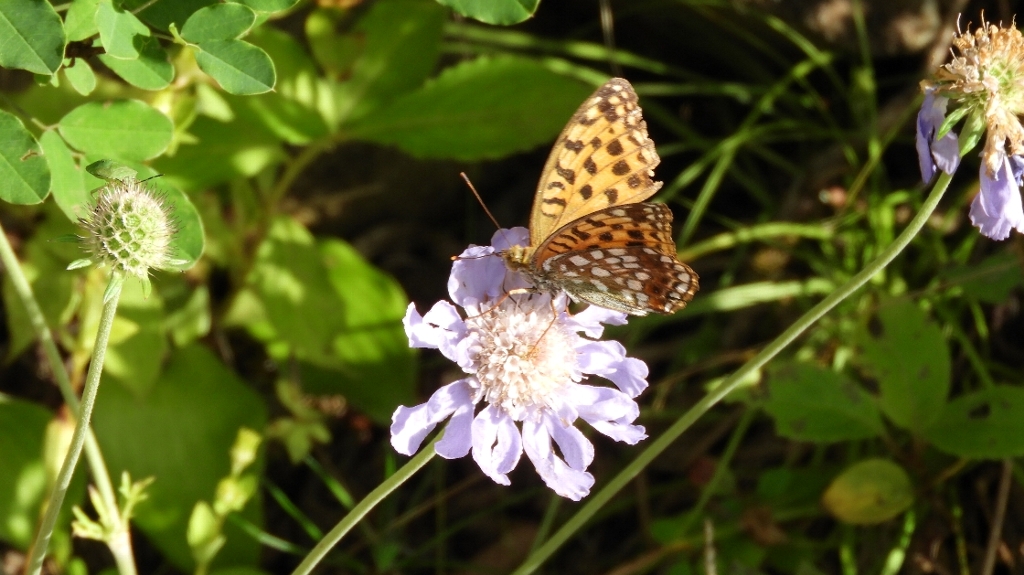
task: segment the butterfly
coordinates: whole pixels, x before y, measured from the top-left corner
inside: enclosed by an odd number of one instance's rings
[[[565,291],[573,301],[582,301],[613,310],[641,316],[651,312],[670,314],[686,306],[699,288],[697,273],[677,259],[671,228],[672,214],[667,205],[642,202],[661,188],[662,183],[653,180],[653,169],[661,161],[648,134],[636,94],[628,80],[614,77],[582,103],[560,134],[548,158],[537,187],[530,219],[530,246],[515,246],[500,253],[509,269],[524,273],[539,291]]]

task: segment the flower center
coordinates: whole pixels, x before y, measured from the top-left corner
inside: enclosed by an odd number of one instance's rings
[[[547,407],[564,388],[581,379],[575,346],[579,335],[558,321],[548,301],[541,304],[515,303],[516,296],[506,297],[498,307],[466,320],[474,344],[475,374],[479,385],[476,400],[482,399],[503,409],[515,420],[521,420],[538,407]]]

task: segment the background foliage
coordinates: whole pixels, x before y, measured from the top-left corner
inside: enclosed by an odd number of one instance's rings
[[[229,514],[214,573],[286,573],[341,515],[401,463],[388,445],[387,424],[396,405],[417,403],[457,373],[437,355],[410,351],[400,321],[410,300],[422,310],[444,295],[450,257],[469,243],[486,243],[492,230],[457,175],[465,169],[503,225],[523,224],[548,145],[583,98],[613,73],[633,81],[661,156],[662,199],[676,209],[679,255],[701,274],[701,290],[691,307],[675,316],[636,319],[610,333],[653,368],[641,420],[654,437],[735,367],[889,244],[923,199],[912,139],[918,80],[944,59],[955,20],[1013,19],[1003,4],[839,2],[593,1],[351,0],[72,0],[0,0],[0,220],[17,251],[77,386],[84,379],[105,282],[103,270],[64,271],[81,253],[76,245],[51,241],[69,233],[101,181],[83,169],[97,159],[130,166],[184,206],[181,245],[199,263],[184,273],[159,273],[150,297],[126,283],[93,424],[111,473],[156,478],[134,516],[136,555],[143,573],[186,573],[195,569],[195,540],[186,536],[190,516],[232,472],[229,451],[242,426],[268,438],[251,470],[259,485],[243,511]],[[906,253],[662,456],[551,561],[556,573],[832,572],[975,572],[995,552],[1005,569],[1023,562],[1022,470],[1013,458],[1024,453],[1020,237],[998,244],[979,237],[966,221],[977,159],[969,157],[934,219]],[[529,468],[515,472],[511,489],[492,485],[467,461],[436,461],[330,554],[325,572],[507,572],[574,510],[545,490]],[[0,544],[12,571],[28,547],[70,423],[20,302],[5,275],[0,343]],[[70,513],[55,541],[53,572],[100,572],[113,564],[99,543],[69,538]],[[597,439],[597,487],[630,460],[636,451]],[[88,509],[83,468],[68,499]],[[1008,498],[997,498],[1001,458],[1012,488]],[[997,510],[1011,510],[1002,534],[989,532]]]

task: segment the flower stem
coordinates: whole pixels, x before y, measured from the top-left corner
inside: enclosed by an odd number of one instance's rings
[[[0,227],[0,261],[7,273],[16,294],[25,310],[64,400],[76,419],[79,417],[80,405],[52,334],[30,285],[1,225]],[[85,438],[85,452],[96,488],[113,521],[120,526],[124,524],[106,464],[97,440],[90,427]],[[109,543],[121,575],[135,575],[136,569],[130,547],[130,537],[126,524],[124,528],[125,536],[129,542],[128,549],[124,551],[123,541]],[[115,545],[123,550],[114,550]]]
[[[89,435],[89,424],[99,384],[112,325],[115,317],[120,291],[118,290],[105,302],[92,356],[83,391],[78,419],[73,433],[69,450],[59,472],[28,562],[29,567],[26,573],[39,575],[57,518],[87,436]],[[132,572],[121,571],[122,575],[134,575],[134,563],[130,561],[125,562],[123,557],[116,557],[119,568],[131,567]],[[112,552],[118,553],[121,545],[111,545]],[[112,274],[111,281],[117,281],[118,277]],[[115,504],[111,509],[117,509]]]
[[[951,180],[950,174],[941,174],[920,210],[896,239],[861,271],[807,312],[761,351],[697,403],[652,443],[632,462],[597,493],[544,544],[530,555],[512,575],[524,575],[532,573],[589,520],[620,490],[624,487],[703,415],[730,393],[751,373],[761,368],[833,308],[865,284],[901,253],[924,226],[941,199]]]
[[[308,575],[327,553],[333,547],[356,525],[381,501],[411,477],[431,460],[436,453],[434,447],[435,443],[444,435],[440,433],[437,438],[422,448],[419,453],[410,460],[401,468],[379,485],[361,501],[327,534],[314,547],[291,575]]]

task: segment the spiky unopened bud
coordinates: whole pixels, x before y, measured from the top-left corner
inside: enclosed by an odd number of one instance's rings
[[[114,180],[97,192],[93,208],[81,222],[87,233],[83,240],[93,262],[108,265],[116,272],[146,280],[150,269],[161,269],[169,263],[171,242],[176,227],[161,197],[147,189],[141,182],[132,178],[124,181]]]

